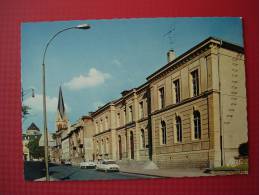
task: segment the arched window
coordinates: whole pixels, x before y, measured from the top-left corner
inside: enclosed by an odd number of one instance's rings
[[[118,149],[119,155],[119,160],[123,159],[122,158],[122,144],[121,135],[119,135],[118,138],[118,143],[119,151]]]
[[[161,121],[161,142],[162,144],[166,144],[166,123],[163,121]]]
[[[181,119],[178,115],[176,118],[176,141],[178,142],[182,142],[182,124]]]
[[[194,111],[193,116],[194,122],[193,120],[194,130],[194,139],[201,139],[201,123],[200,112],[198,111]]]
[[[145,147],[145,136],[144,129],[141,129],[140,138],[140,143],[141,149],[144,149]]]
[[[99,154],[99,143],[100,142],[96,141],[96,154]]]
[[[104,140],[102,138],[101,145],[101,154],[104,154]]]

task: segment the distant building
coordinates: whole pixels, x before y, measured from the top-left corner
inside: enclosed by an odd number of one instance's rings
[[[61,86],[59,89],[59,96],[57,109],[56,122],[56,144],[56,157],[55,161],[58,162],[60,162],[66,159],[62,159],[62,158],[66,158],[67,160],[67,153],[69,153],[69,151],[67,151],[67,146],[66,142],[69,142],[66,140],[69,129],[69,122],[66,114],[62,91]],[[66,149],[64,149],[65,146]],[[63,146],[63,149],[62,147]],[[69,149],[69,146],[68,147]]]
[[[26,133],[26,135],[41,135],[40,130],[34,123],[30,123],[32,124],[27,128]]]
[[[86,116],[82,116],[76,123],[71,125],[69,134],[70,158],[73,164],[78,164],[83,161],[89,160],[93,160],[93,135],[94,131],[92,117]]]
[[[39,140],[40,139],[42,134],[41,133],[39,128],[33,123],[31,123],[31,125],[27,128],[26,132],[22,134],[23,140],[22,139],[23,147],[23,154],[24,160],[32,160],[31,155],[30,157],[30,152],[28,147],[28,143],[32,140],[37,139]]]
[[[55,135],[54,133],[49,133],[48,135],[48,139],[49,157],[52,162],[55,162],[56,154],[57,150],[56,152],[56,139],[54,139]],[[39,146],[44,147],[45,143],[44,142],[44,136],[41,136],[40,140],[39,141]]]

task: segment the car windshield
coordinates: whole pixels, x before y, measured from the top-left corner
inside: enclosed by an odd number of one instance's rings
[[[104,161],[103,164],[116,164],[116,162],[114,161]]]

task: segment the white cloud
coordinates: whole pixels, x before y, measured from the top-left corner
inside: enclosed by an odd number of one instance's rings
[[[121,60],[115,59],[111,62],[114,64],[118,67],[121,67],[122,63],[119,61]]]
[[[42,94],[35,94],[35,97],[30,97],[24,100],[23,103],[24,105],[28,105],[31,109],[32,113],[41,112],[43,111],[43,98]],[[46,100],[47,112],[57,112],[58,100],[58,98],[56,97],[52,97],[46,96]],[[69,113],[70,109],[66,103],[65,105],[65,108]]]
[[[106,73],[104,73],[92,67],[86,75],[80,75],[71,79],[69,82],[64,83],[64,87],[65,86],[72,90],[79,90],[83,88],[85,88],[94,87],[104,83],[105,81],[106,80],[111,77],[110,74]]]

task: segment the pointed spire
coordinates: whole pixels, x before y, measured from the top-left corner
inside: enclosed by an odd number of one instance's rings
[[[57,108],[59,113],[60,113],[61,118],[64,119],[65,113],[65,107],[63,98],[61,86],[59,88],[59,95],[58,104],[58,108]]]

